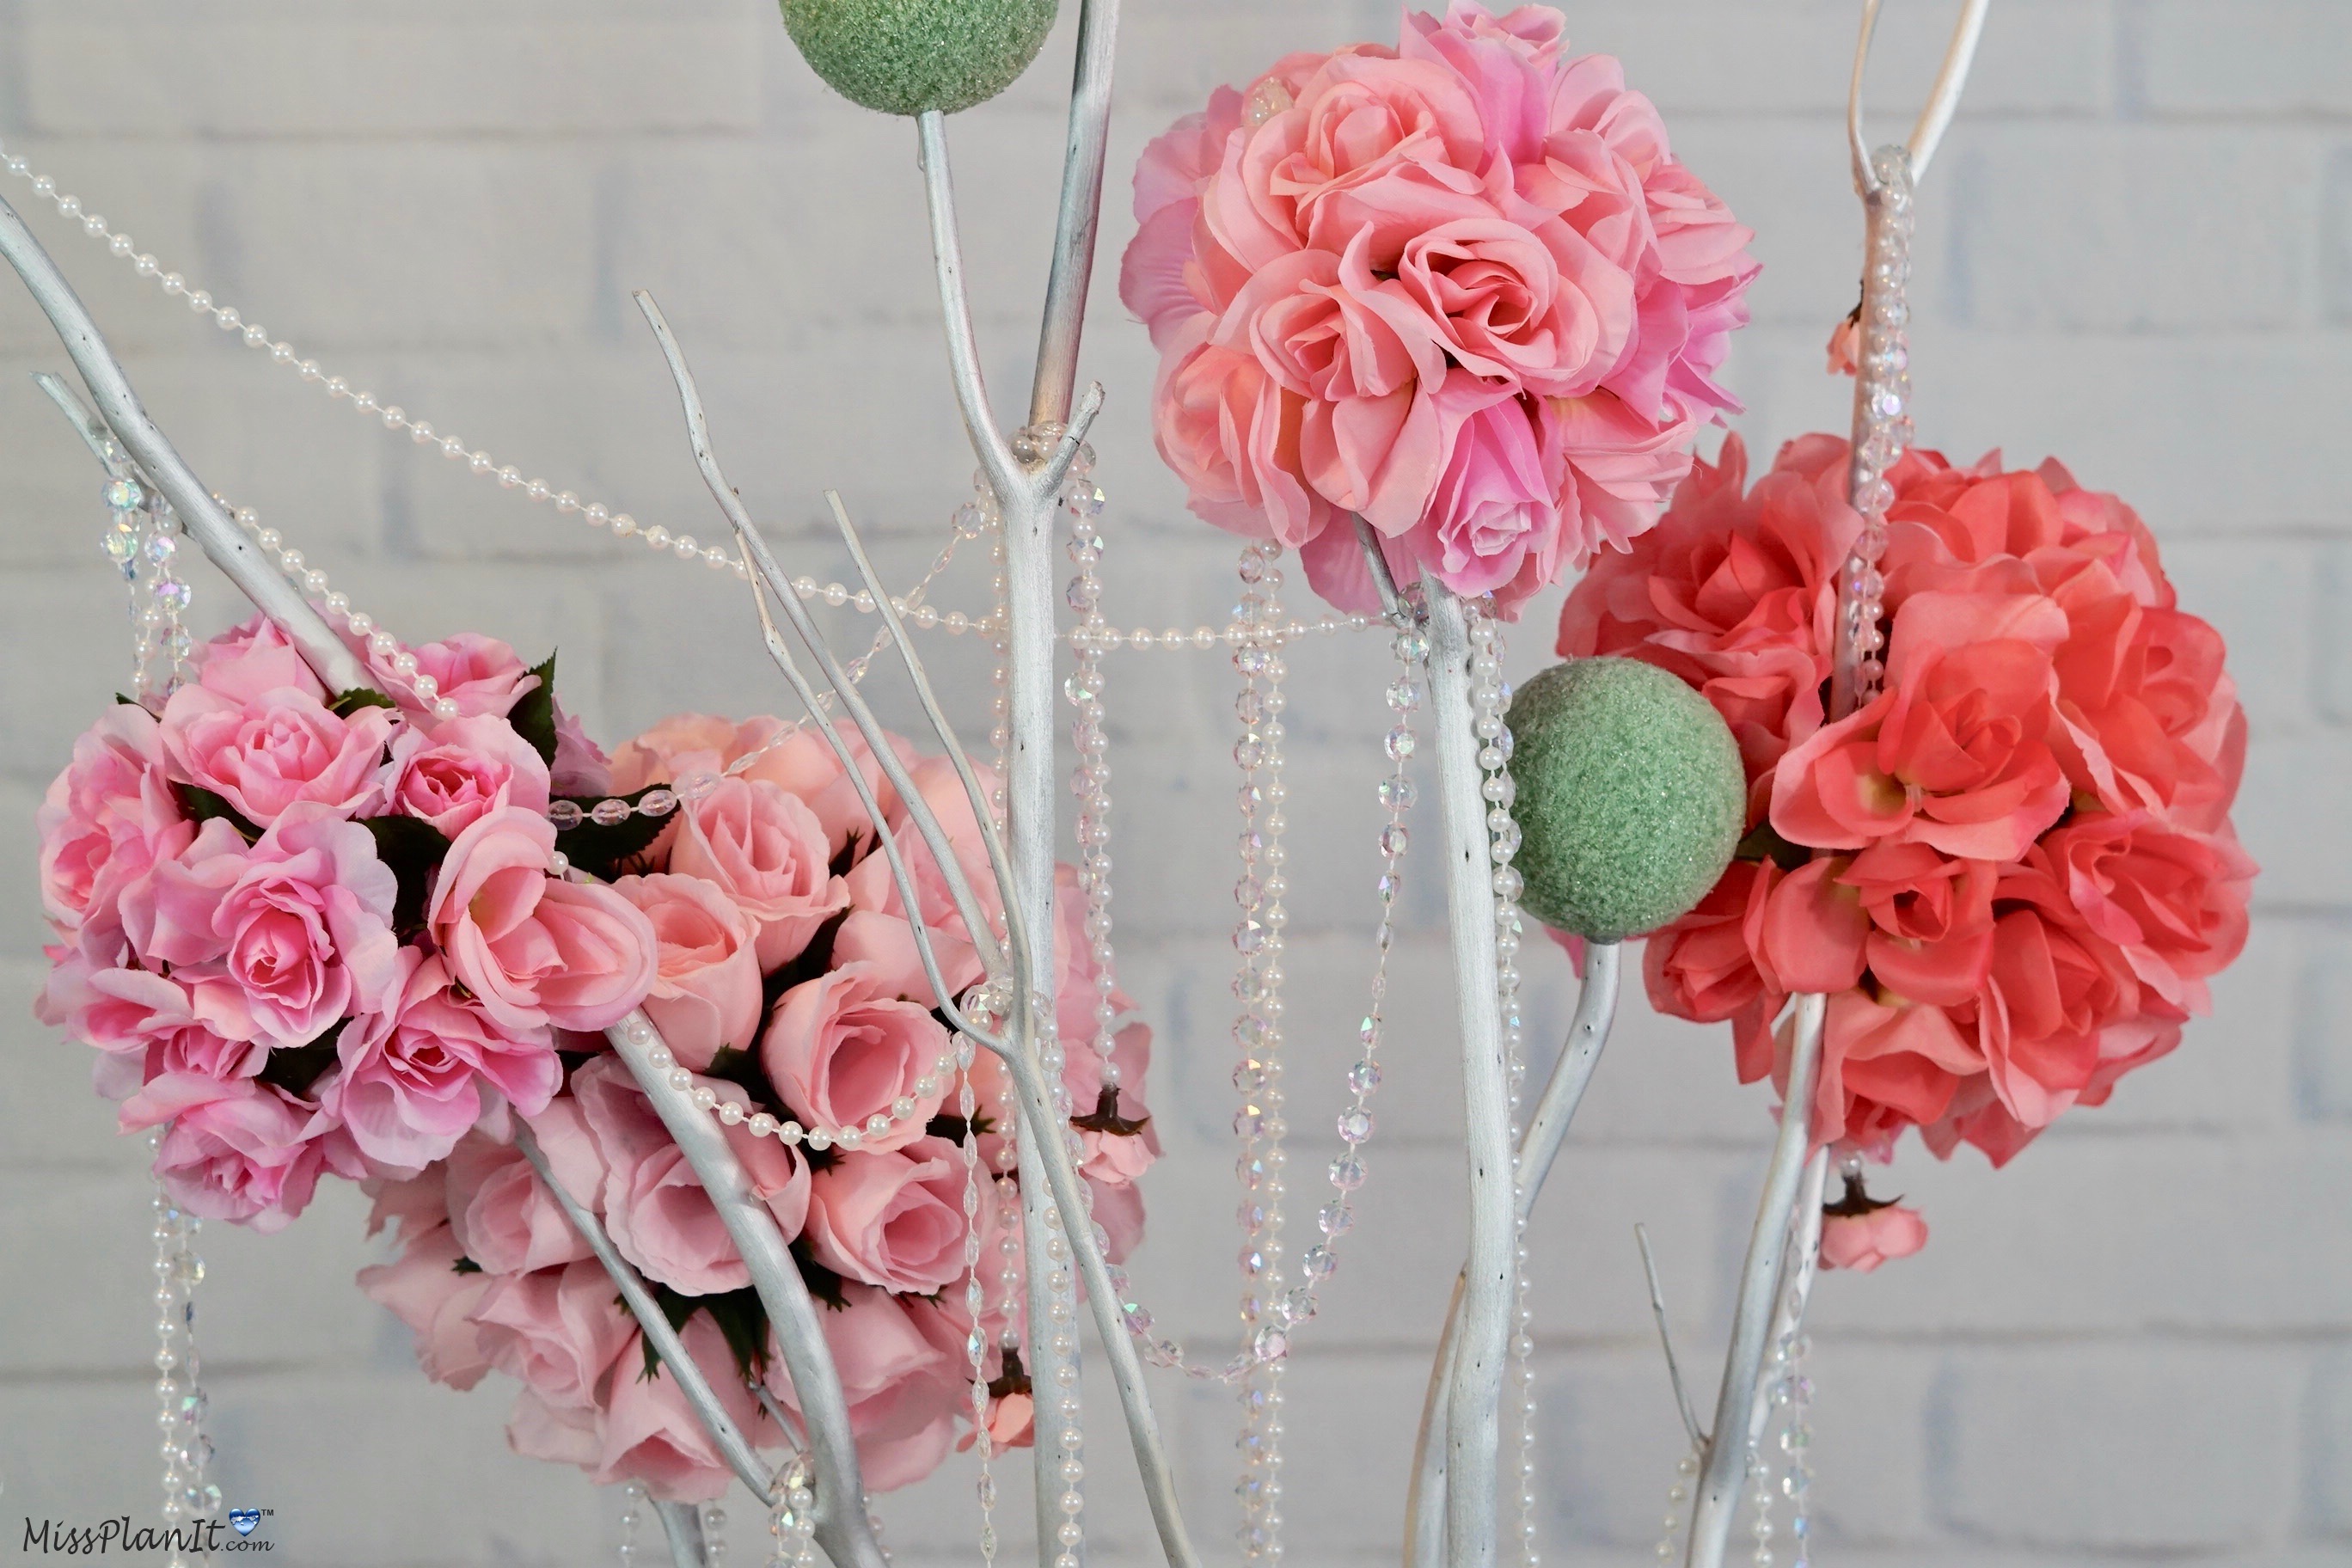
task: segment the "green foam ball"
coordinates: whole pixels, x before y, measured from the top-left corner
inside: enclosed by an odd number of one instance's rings
[[[1721,877],[1740,840],[1745,822],[1746,777],[1737,744],[1717,710],[1691,687],[1654,666],[1624,658],[1575,659],[1545,670],[1517,689],[1507,717],[1515,745],[1509,769],[1517,791],[1513,814],[1524,839],[1514,863],[1525,880],[1521,907],[1547,925],[1596,941],[1613,942],[1656,929],[1690,910]]]
[[[1055,20],[1058,0],[781,0],[787,32],[814,69],[834,89],[864,107],[909,117],[932,109],[951,114],[998,95],[1033,62]]]

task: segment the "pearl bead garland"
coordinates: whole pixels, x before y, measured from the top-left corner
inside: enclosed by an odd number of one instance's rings
[[[1076,568],[1066,593],[1067,602],[1082,619],[1071,637],[1074,668],[1063,689],[1074,710],[1072,738],[1076,758],[1071,779],[1076,807],[1077,881],[1087,904],[1082,929],[1093,963],[1093,1029],[1090,1037],[1106,1093],[1116,1098],[1120,1074],[1114,1056],[1118,1014],[1113,931],[1108,781],[1100,644],[1087,634],[1104,629],[1098,566],[1106,542],[1097,521],[1105,504],[1104,493],[1092,479],[1093,453],[1083,446],[1075,458],[1061,498],[1072,529],[1066,550]]]
[[[1517,963],[1525,928],[1516,900],[1523,887],[1521,875],[1511,866],[1522,837],[1510,810],[1517,792],[1507,768],[1515,745],[1505,717],[1512,693],[1502,677],[1504,641],[1500,625],[1483,605],[1473,605],[1468,618],[1473,729],[1481,744],[1476,760],[1485,776],[1480,791],[1490,805],[1487,818],[1496,930],[1498,1010],[1507,1065],[1514,1184],[1520,1180],[1518,1148],[1528,1066]],[[1525,1205],[1515,1202],[1515,1331],[1511,1346],[1511,1371],[1517,1415],[1519,1480],[1517,1500],[1522,1561],[1529,1568],[1538,1564],[1532,1316]]]
[[[817,1559],[814,1539],[815,1524],[815,1500],[809,1462],[804,1455],[795,1454],[778,1474],[770,1489],[773,1500],[769,1515],[769,1529],[774,1543],[767,1568],[814,1568]]]
[[[157,1349],[152,1362],[156,1369],[157,1425],[163,1465],[161,1521],[173,1535],[169,1563],[177,1568],[208,1559],[200,1550],[205,1524],[219,1516],[223,1493],[209,1473],[214,1450],[204,1426],[207,1407],[195,1338],[194,1289],[204,1278],[204,1266],[194,1247],[201,1221],[184,1211],[159,1184],[152,1202]],[[159,1151],[163,1134],[158,1131],[150,1145]]]
[[[648,1493],[642,1482],[630,1481],[624,1484],[622,1490],[624,1508],[619,1517],[620,1536],[618,1554],[624,1568],[633,1568],[642,1550],[639,1536]]]
[[[773,1137],[790,1148],[804,1144],[818,1152],[836,1146],[853,1152],[919,1115],[929,1121],[919,1101],[940,1094],[944,1083],[953,1079],[959,1069],[959,1047],[951,1044],[913,1086],[914,1095],[897,1098],[887,1113],[878,1112],[858,1126],[807,1127],[792,1119],[780,1120],[766,1111],[754,1111],[739,1100],[724,1098],[709,1085],[697,1085],[695,1073],[680,1066],[666,1046],[653,1045],[646,1058],[655,1070],[666,1073],[669,1087],[688,1096],[693,1105],[729,1126],[741,1126],[757,1137]],[[649,1045],[656,1038],[652,1028],[642,1021],[634,1019],[624,1027],[632,1044]]]

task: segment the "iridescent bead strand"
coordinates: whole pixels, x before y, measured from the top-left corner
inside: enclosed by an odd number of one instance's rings
[[[1232,941],[1237,956],[1234,992],[1242,1007],[1233,1030],[1240,1054],[1234,1079],[1242,1100],[1234,1119],[1242,1194],[1237,1215],[1244,1238],[1238,1258],[1244,1279],[1238,1314],[1253,1349],[1286,1347],[1286,1330],[1275,1308],[1283,1288],[1283,1201],[1286,1182],[1281,1071],[1285,870],[1283,645],[1278,639],[1250,638],[1233,656],[1241,683],[1234,708],[1242,728],[1233,753],[1243,780],[1238,792],[1242,873],[1234,894],[1240,911]],[[1281,1365],[1276,1356],[1253,1356],[1241,1379],[1241,1540],[1247,1561],[1275,1563],[1281,1557]],[[1237,566],[1242,584],[1233,619],[1245,629],[1280,624],[1281,547],[1269,543],[1245,547]]]
[[[200,1550],[205,1522],[218,1516],[223,1499],[210,1474],[212,1448],[204,1423],[207,1406],[196,1342],[194,1293],[204,1276],[204,1265],[194,1247],[201,1221],[184,1211],[159,1184],[152,1203],[157,1350],[155,1353],[157,1419],[162,1470],[161,1521],[173,1534],[170,1561],[173,1568],[211,1559]]]
[[[1879,689],[1885,672],[1884,580],[1879,567],[1886,550],[1886,513],[1895,496],[1887,475],[1911,445],[1913,435],[1907,337],[1907,293],[1914,208],[1908,155],[1901,146],[1887,146],[1873,155],[1875,186],[1866,196],[1868,218],[1848,495],[1864,524],[1839,579],[1839,620],[1832,675],[1832,719],[1840,718],[1870,702]]]

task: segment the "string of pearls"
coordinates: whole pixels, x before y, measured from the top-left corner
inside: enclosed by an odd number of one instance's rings
[[[890,1131],[898,1124],[924,1114],[916,1096],[929,1100],[958,1075],[961,1047],[952,1041],[913,1086],[914,1095],[897,1098],[887,1113],[877,1112],[860,1126],[808,1127],[796,1121],[751,1110],[740,1100],[724,1096],[709,1085],[697,1084],[695,1073],[678,1065],[667,1047],[656,1044],[654,1029],[639,1017],[623,1026],[632,1044],[652,1047],[646,1055],[650,1067],[666,1074],[670,1087],[687,1095],[697,1109],[711,1114],[727,1126],[742,1126],[755,1136],[775,1138],[789,1147],[803,1145],[818,1152],[835,1146],[851,1152]]]
[[[719,1568],[730,1549],[724,1533],[728,1518],[722,1507],[715,1501],[699,1505],[698,1519],[702,1534],[705,1568]]]
[[[769,1530],[774,1543],[767,1568],[814,1568],[817,1560],[814,1541],[816,1506],[809,1462],[804,1455],[795,1453],[778,1473],[770,1489],[773,1500],[769,1514]]]
[[[622,1489],[624,1507],[619,1518],[620,1537],[617,1554],[624,1568],[634,1568],[642,1550],[639,1537],[648,1494],[644,1483],[633,1480],[625,1483]]]
[[[1510,809],[1517,793],[1507,767],[1515,747],[1506,717],[1512,692],[1503,675],[1504,639],[1500,623],[1481,605],[1473,605],[1468,617],[1471,649],[1471,699],[1474,733],[1481,743],[1476,761],[1484,775],[1480,792],[1488,804],[1487,826],[1497,960],[1498,1012],[1507,1065],[1514,1184],[1520,1180],[1518,1148],[1528,1068],[1525,1024],[1518,995],[1517,959],[1525,929],[1517,901],[1524,882],[1512,864],[1522,837]],[[1519,1477],[1516,1501],[1522,1560],[1528,1568],[1537,1565],[1536,1416],[1533,1385],[1534,1346],[1526,1205],[1515,1205],[1515,1330],[1511,1348],[1511,1373],[1517,1417]]]
[[[1242,874],[1234,894],[1240,911],[1232,940],[1238,959],[1232,989],[1242,1008],[1232,1031],[1241,1054],[1233,1079],[1242,1099],[1233,1123],[1241,1146],[1236,1166],[1242,1190],[1237,1215],[1244,1237],[1238,1258],[1244,1281],[1238,1313],[1255,1352],[1241,1378],[1241,1539],[1246,1561],[1276,1563],[1282,1554],[1282,1352],[1286,1351],[1286,1329],[1276,1306],[1284,1280],[1285,1122],[1282,1070],[1286,873],[1284,753],[1284,646],[1278,638],[1252,637],[1233,655],[1241,683],[1234,708],[1242,727],[1232,754],[1243,778],[1238,793]],[[1242,552],[1238,567],[1242,588],[1233,615],[1237,625],[1259,629],[1280,618],[1280,546],[1252,543]]]
[[[1678,1540],[1684,1525],[1681,1510],[1690,1495],[1691,1488],[1701,1466],[1702,1447],[1696,1441],[1676,1465],[1676,1478],[1667,1493],[1668,1506],[1663,1520],[1663,1533],[1654,1549],[1655,1559],[1662,1564],[1671,1563],[1678,1554]]]
[[[194,1292],[205,1271],[194,1247],[201,1221],[180,1206],[159,1184],[152,1201],[155,1286],[152,1300],[156,1311],[157,1424],[162,1468],[161,1521],[170,1534],[172,1568],[210,1559],[201,1549],[205,1524],[220,1514],[222,1492],[211,1475],[213,1448],[204,1425],[208,1404],[201,1381],[201,1363],[196,1342]],[[159,1149],[163,1134],[159,1131],[152,1143]]]

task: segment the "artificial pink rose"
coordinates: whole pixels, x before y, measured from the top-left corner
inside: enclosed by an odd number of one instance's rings
[[[537,689],[541,682],[509,646],[495,637],[462,631],[446,638],[406,649],[415,657],[418,674],[431,677],[436,682],[438,698],[455,702],[461,717],[506,717],[522,697]],[[406,702],[413,676],[404,678],[394,666],[400,650],[382,653],[372,645],[362,645],[369,667],[383,688]]]
[[[470,1315],[490,1286],[493,1277],[480,1272],[460,1272],[457,1267],[465,1256],[446,1226],[435,1226],[405,1241],[394,1262],[362,1268],[356,1280],[366,1296],[394,1314],[414,1331],[419,1368],[432,1380],[463,1391],[474,1387],[492,1367]]]
[[[896,1292],[921,1294],[940,1289],[962,1274],[963,1217],[960,1207],[966,1179],[960,1151],[945,1139],[919,1137],[898,1149],[881,1152],[850,1152],[813,1175],[807,1236],[817,1261],[839,1274]]]
[[[723,1496],[734,1480],[732,1470],[666,1366],[648,1378],[636,1376],[630,1357],[642,1357],[641,1340],[634,1338],[621,1350],[604,1426],[604,1443],[593,1478],[600,1485],[632,1479],[643,1481],[656,1499],[667,1501],[709,1501]],[[773,1438],[761,1430],[766,1419],[733,1365],[733,1359],[722,1335],[708,1314],[698,1313],[688,1321],[679,1335],[729,1418],[754,1443]]]
[[[572,1085],[605,1168],[601,1206],[613,1245],[649,1279],[691,1296],[742,1289],[751,1277],[708,1193],[650,1104],[617,1060],[605,1056],[574,1072]]]
[[[848,906],[848,892],[831,872],[829,835],[813,807],[781,785],[763,779],[734,777],[722,780],[707,796],[680,809],[668,869],[714,884],[739,906],[756,926],[758,968],[771,972],[797,956],[824,922]]]
[[[190,657],[202,686],[237,703],[248,702],[276,689],[296,689],[322,703],[329,694],[280,626],[258,612],[244,623],[197,646]]]
[[[866,972],[877,994],[903,998],[929,1009],[939,1005],[921,961],[912,925],[902,916],[854,907],[835,930],[832,961],[835,970],[858,966]],[[935,932],[932,946],[951,995],[959,995],[983,978],[983,970],[967,945]],[[1065,1002],[1071,1000],[1076,993],[1065,990]],[[1068,907],[1057,902],[1057,910]]]
[[[754,923],[719,884],[694,875],[660,874],[618,879],[612,890],[645,914],[658,942],[656,974],[642,1006],[681,1066],[698,1070],[709,1067],[720,1049],[750,1047],[759,1032],[763,1004],[761,963],[754,951]]]
[[[1192,316],[1223,306],[1203,288],[1194,288],[1193,230],[1200,210],[1200,192],[1223,163],[1224,144],[1244,123],[1244,95],[1229,86],[1215,89],[1205,110],[1180,118],[1171,129],[1147,145],[1134,174],[1134,210],[1139,230],[1121,258],[1119,298],[1144,322],[1155,346],[1163,347],[1177,328]]]
[[[530,1386],[520,1391],[505,1428],[510,1450],[521,1457],[571,1465],[585,1470],[594,1470],[604,1451],[605,1414],[602,1406],[558,1406],[543,1399]]]
[[[307,1206],[333,1151],[314,1109],[252,1079],[184,1075],[155,1079],[123,1106],[120,1124],[127,1131],[167,1124],[153,1165],[157,1178],[182,1206],[201,1216],[240,1223],[266,1235],[281,1229]]]
[[[451,1228],[464,1254],[490,1273],[511,1274],[554,1267],[593,1256],[555,1196],[541,1183],[519,1149],[478,1131],[463,1135],[446,1160],[446,1202]],[[593,1212],[601,1205],[605,1174],[604,1162],[589,1132],[578,1100],[562,1096],[526,1121],[557,1179],[574,1200]]]
[[[503,719],[482,714],[437,722],[429,731],[410,725],[394,740],[387,770],[386,804],[389,812],[421,818],[452,839],[488,813],[511,806],[545,814],[550,801],[550,770],[536,750]]]
[[[914,1113],[873,1138],[868,1149],[892,1149],[919,1138],[924,1122],[941,1104],[949,1086],[937,1076],[937,1063],[949,1049],[950,1037],[928,1006],[900,995],[903,974],[893,980],[868,963],[848,963],[793,987],[777,1001],[761,1040],[761,1063],[778,1093],[808,1125],[828,1129],[862,1128],[875,1115],[894,1115],[898,1100],[912,1100]],[[929,1092],[919,1091],[919,1081],[931,1079]]]
[[[156,869],[153,917],[138,916],[131,935],[150,959],[178,965],[215,961],[242,989],[257,1030],[275,1046],[299,1046],[314,1039],[343,1016],[381,1007],[400,978],[391,922],[397,889],[395,876],[377,857],[372,834],[320,805],[303,805],[289,811],[248,849],[220,818],[208,823],[184,856]]]
[[[337,1037],[337,1056],[341,1070],[321,1092],[321,1108],[341,1121],[365,1156],[389,1168],[417,1169],[445,1158],[483,1113],[487,1088],[528,1119],[544,1111],[562,1082],[562,1067],[545,1029],[509,1035],[457,990],[444,960],[404,946],[396,954],[402,978],[381,1010],[358,1016]]]
[[[1112,1262],[1125,1262],[1141,1243],[1144,1228],[1144,1211],[1140,1189],[1129,1182],[1114,1182],[1086,1177],[1093,1197],[1092,1212],[1095,1222],[1102,1226],[1108,1238],[1106,1256]]]
[[[373,1239],[389,1225],[394,1226],[395,1240],[404,1246],[423,1234],[448,1225],[446,1166],[437,1163],[415,1175],[396,1178],[373,1177],[361,1184],[372,1200],[366,1235]]]
[[[968,1408],[967,1366],[944,1341],[961,1339],[940,1304],[918,1299],[903,1300],[865,1285],[848,1282],[842,1289],[843,1309],[819,1314],[846,1401],[863,1477],[870,1490],[888,1490],[910,1485],[929,1474],[950,1449],[958,1408]],[[797,1416],[802,1407],[782,1355],[771,1355],[765,1384],[782,1406]]]
[[[1922,1216],[1915,1210],[1892,1203],[1849,1213],[1833,1205],[1823,1218],[1819,1256],[1822,1267],[1868,1274],[1883,1263],[1914,1255],[1926,1245],[1929,1232]],[[1853,1203],[1859,1185],[1849,1181],[1848,1203]]]
[[[1034,1394],[1016,1391],[992,1397],[987,1406],[986,1426],[992,1452],[1000,1453],[1012,1448],[1034,1447]],[[976,1447],[977,1433],[969,1430],[957,1439],[956,1448],[960,1453]]]
[[[282,688],[240,701],[198,685],[187,685],[173,693],[162,715],[162,741],[173,777],[217,794],[248,821],[266,827],[296,805],[317,804],[346,816],[370,813],[382,802],[381,763],[401,721],[382,707],[362,707],[347,718],[336,715],[306,691]]]
[[[1306,479],[1300,439],[1308,401],[1271,377],[1254,356],[1210,342],[1216,321],[1204,313],[1178,328],[1160,363],[1151,403],[1158,451],[1188,489],[1188,508],[1204,521],[1235,533],[1296,547],[1322,532],[1337,515],[1335,508]]]
[[[697,772],[772,784],[806,803],[824,826],[831,853],[838,854],[854,837],[871,833],[871,824],[851,780],[823,732],[763,715],[741,721],[691,713],[674,716],[623,745],[613,756],[612,789],[630,794],[656,783],[676,783]],[[888,800],[891,791],[863,736],[848,720],[836,721],[835,733],[859,765],[860,773],[879,802]],[[911,762],[913,750],[899,742],[899,756]]]
[[[103,1052],[128,1056],[137,1063],[140,1085],[162,1077],[185,1074],[217,1079],[258,1076],[267,1061],[269,1044],[260,1038],[244,989],[214,964],[185,967],[168,977],[144,969],[113,968],[83,973],[67,1023],[77,1037]]]
[[[457,837],[444,859],[426,912],[427,925],[455,975],[503,1028],[525,1030],[550,1025],[578,1031],[601,1030],[618,1021],[645,998],[656,978],[657,941],[647,917],[606,886],[552,879],[546,871],[554,850],[554,828],[544,816],[510,806],[483,816]]]
[[[1417,231],[1403,246],[1395,268],[1402,292],[1425,313],[1433,337],[1454,367],[1445,376],[1465,373],[1496,385],[1540,396],[1578,397],[1595,391],[1621,358],[1636,324],[1633,281],[1566,223],[1555,221],[1531,228],[1497,216],[1455,218]]]
[[[72,762],[52,781],[36,815],[42,911],[58,934],[74,937],[89,920],[110,932],[120,927],[114,910],[125,886],[148,873],[158,859],[177,852],[194,830],[185,826],[164,774],[164,754],[159,724],[143,708],[117,703],[75,742]]]
[[[1436,399],[1449,454],[1415,527],[1383,550],[1401,583],[1428,573],[1460,595],[1475,597],[1500,591],[1523,577],[1539,586],[1551,581],[1560,548],[1560,517],[1555,501],[1561,481],[1557,452],[1546,453],[1538,426],[1541,414],[1507,388],[1458,370],[1449,373]]]
[[[483,1352],[494,1366],[518,1378],[552,1407],[581,1407],[597,1403],[600,1384],[636,1330],[635,1320],[617,1298],[613,1281],[601,1264],[592,1259],[524,1274],[497,1276],[470,1314]]]
[[[600,797],[612,792],[612,762],[578,720],[558,701],[554,704],[556,740],[554,756],[549,763],[551,787],[555,793],[570,796]]]

